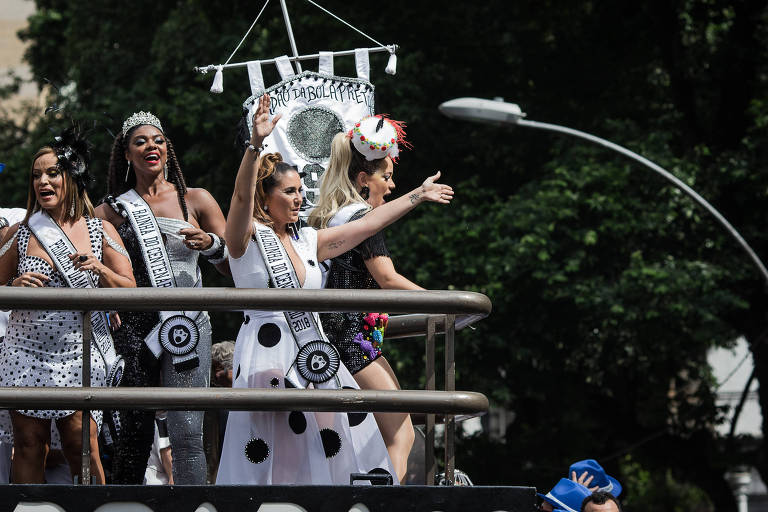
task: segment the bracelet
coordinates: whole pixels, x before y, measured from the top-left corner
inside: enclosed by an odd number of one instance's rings
[[[207,259],[211,264],[216,265],[217,265],[224,262],[228,259],[229,254],[228,253],[228,249],[225,244],[223,247],[222,255],[220,258],[216,258],[212,257]]]
[[[4,217],[0,217],[0,229],[8,227],[10,225],[8,220]]]
[[[262,144],[258,147],[255,146],[251,143],[249,143],[247,147],[248,150],[254,153],[259,153],[263,151],[266,146],[267,148],[267,144]]]
[[[209,248],[200,251],[201,255],[208,257],[213,255],[220,247],[222,241],[216,234],[212,233],[206,233],[212,238],[212,243]]]

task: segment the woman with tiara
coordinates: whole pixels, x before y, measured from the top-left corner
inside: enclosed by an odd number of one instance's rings
[[[114,142],[110,157],[107,201],[97,208],[97,215],[113,223],[124,240],[132,261],[137,283],[139,287],[197,287],[202,285],[198,260],[200,255],[224,274],[228,274],[227,249],[223,238],[225,220],[220,208],[210,193],[203,189],[187,187],[174,147],[166,135],[159,119],[151,113],[140,111],[127,118]],[[131,312],[123,311],[115,319],[118,327],[114,335],[118,352],[127,360],[123,386],[208,387],[210,374],[211,324],[207,312],[191,311]],[[117,438],[113,463],[113,483],[141,485],[153,439],[155,415],[153,411],[122,410],[112,416]],[[203,411],[167,411],[167,421],[173,452],[173,477],[176,484],[206,484],[206,463],[202,439]]]
[[[400,148],[408,146],[402,123],[380,116],[370,116],[361,120],[347,133],[338,133],[332,141],[330,162],[322,178],[318,203],[309,216],[308,223],[318,229],[339,226],[362,218],[383,205],[395,187],[393,161],[398,157]],[[383,337],[388,319],[387,313],[337,312],[320,314],[323,328],[329,339],[341,353],[342,360],[361,389],[398,390],[400,386],[392,368],[382,354]],[[387,249],[383,233],[379,232],[332,260],[325,284],[326,288],[347,289],[390,289],[419,290],[424,289],[397,272]],[[408,457],[415,438],[409,413],[374,413],[400,481],[406,476]]]
[[[30,174],[26,218],[9,228],[0,248],[0,281],[16,287],[53,288],[135,287],[130,261],[117,232],[111,223],[94,217],[94,210],[85,187],[90,182],[88,144],[74,128],[58,136],[52,145],[41,148],[34,156]],[[92,336],[90,386],[114,385],[120,378],[122,364],[115,352],[105,312],[91,312],[87,319],[81,311],[15,310],[11,313],[5,338],[0,347],[0,387],[76,387],[82,385],[83,345],[83,325],[90,320]],[[16,410],[10,412],[14,450],[12,476],[13,483],[43,483],[46,459],[52,444],[51,427],[54,420],[60,437],[63,453],[73,477],[80,474],[82,438],[82,412],[70,410]],[[90,421],[90,466],[95,483],[104,484],[104,475],[99,456],[97,437],[103,412],[92,410]]]
[[[344,253],[425,201],[448,204],[454,193],[449,186],[435,183],[440,173],[427,179],[420,187],[380,208],[363,219],[330,229],[295,228],[303,195],[298,169],[282,161],[280,153],[260,154],[263,139],[271,133],[279,118],[269,119],[270,97],[265,93],[260,99],[253,120],[253,131],[238,172],[227,221],[226,235],[232,273],[237,287],[260,288],[270,287],[311,289],[322,287],[318,262]],[[369,413],[246,412],[233,410],[229,416],[217,481],[221,484],[349,484],[349,473],[395,472],[374,419]],[[247,310],[235,346],[233,388],[312,388],[325,389],[358,388],[354,380],[340,359],[338,352],[326,339],[316,313],[257,311]]]

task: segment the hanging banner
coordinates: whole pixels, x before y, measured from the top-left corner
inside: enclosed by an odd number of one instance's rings
[[[304,173],[303,180],[306,196],[306,207],[311,208],[315,203],[315,197],[319,190],[319,181],[328,164],[332,139],[337,133],[349,131],[355,123],[364,117],[374,114],[374,87],[368,80],[333,76],[310,71],[305,72],[285,80],[267,89],[271,102],[270,112],[272,116],[282,113],[282,118],[265,142],[267,152],[280,152],[286,162],[296,166]],[[248,97],[243,106],[247,114],[248,129],[252,131],[252,118],[262,93]]]

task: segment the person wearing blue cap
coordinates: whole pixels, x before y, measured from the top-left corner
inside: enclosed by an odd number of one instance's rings
[[[581,484],[565,478],[561,478],[560,481],[545,495],[537,494],[544,500],[538,509],[545,512],[581,512],[582,503],[591,495],[589,490]]]
[[[598,491],[610,493],[612,496],[617,497],[621,495],[623,489],[618,480],[608,475],[600,464],[595,459],[585,459],[572,464],[569,469],[569,475],[572,481],[578,482],[586,487],[591,491]]]

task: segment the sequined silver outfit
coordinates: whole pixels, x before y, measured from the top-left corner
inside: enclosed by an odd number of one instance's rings
[[[120,312],[122,326],[114,334],[116,350],[126,359],[125,373],[121,386],[134,387],[162,386],[173,387],[205,387],[209,385],[210,372],[211,326],[208,314],[202,311],[195,321],[201,335],[196,349],[199,359],[199,367],[179,373],[174,369],[170,354],[164,352],[158,363],[143,340],[160,320],[157,312]],[[113,466],[113,483],[126,484],[142,484],[154,433],[154,411],[122,410],[119,413],[120,435],[116,444]],[[167,420],[172,449],[174,482],[179,484],[205,485],[207,470],[202,438],[203,411],[168,411]],[[163,236],[177,287],[194,287],[197,281],[199,252],[186,247],[178,230],[193,227],[183,220],[156,217]],[[139,243],[129,221],[117,227],[132,261],[134,274],[138,287],[151,286]]]
[[[386,247],[384,235],[380,232],[367,239],[351,250],[333,259],[325,287],[337,289],[377,289],[381,288],[365,267],[365,260],[371,259],[378,256],[391,256]],[[358,334],[363,332],[364,318],[365,314],[360,312],[336,312],[319,314],[323,328],[329,340],[338,348],[343,362],[352,374],[355,374],[381,355],[381,351],[373,357],[354,339]],[[350,222],[363,217],[367,211],[362,210],[354,214],[349,218]]]

